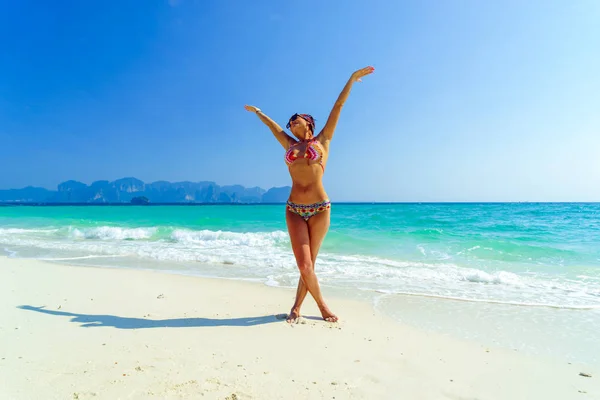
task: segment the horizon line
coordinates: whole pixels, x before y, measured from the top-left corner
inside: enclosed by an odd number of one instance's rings
[[[238,203],[224,202],[152,202],[145,204],[134,204],[127,202],[95,203],[81,202],[32,202],[10,201],[0,201],[0,206],[196,206],[219,205],[243,206],[262,205],[281,205],[287,202],[242,202]],[[435,204],[444,204],[448,205],[457,204],[600,204],[600,201],[339,201],[331,203],[337,204],[354,205],[361,205],[370,204],[374,205],[393,204],[420,205]]]

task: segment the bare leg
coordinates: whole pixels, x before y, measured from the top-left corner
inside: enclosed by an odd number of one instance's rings
[[[300,311],[301,305],[305,298],[308,291],[307,290],[301,276],[299,279],[296,295],[296,299],[288,316],[287,321],[289,323],[297,322],[295,321],[301,316]]]
[[[312,217],[307,221],[309,232],[311,253],[313,269],[315,268],[317,256],[325,236],[328,231],[330,223],[330,212],[328,209],[327,211],[316,215]],[[301,277],[299,279],[295,302],[290,313],[288,320],[288,322],[293,322],[296,318],[300,317],[300,309],[308,291]]]
[[[292,322],[299,317],[299,308],[306,295],[306,291],[310,292],[317,303],[324,319],[330,322],[337,322],[337,318],[329,309],[322,296],[316,275],[314,271],[314,262],[321,244],[329,227],[330,215],[330,211],[328,210],[311,217],[307,223],[299,216],[286,210],[286,217],[293,250],[301,276],[297,292],[296,300],[288,318],[288,322]]]

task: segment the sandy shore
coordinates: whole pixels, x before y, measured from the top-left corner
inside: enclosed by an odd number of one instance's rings
[[[63,266],[29,260],[0,258],[0,399],[199,399],[482,399],[600,399],[600,369],[554,360],[531,357],[512,350],[492,348],[404,326],[374,312],[368,304],[331,297],[330,306],[343,319],[337,324],[322,322],[312,299],[307,298],[302,324],[289,325],[277,315],[287,312],[293,300],[294,291],[244,282],[188,277],[141,271]]]

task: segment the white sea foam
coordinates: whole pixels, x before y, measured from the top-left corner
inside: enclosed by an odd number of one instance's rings
[[[423,297],[459,301],[474,302],[509,305],[531,307],[544,307],[562,309],[573,309],[577,310],[596,309],[600,310],[600,304],[578,305],[562,305],[549,303],[531,302],[522,302],[506,300],[481,299],[473,298],[468,298],[445,295],[428,294],[409,292],[382,290],[375,291],[384,295],[399,295]],[[380,296],[377,300],[378,301],[382,300]],[[363,288],[362,290],[367,290]],[[377,303],[375,303],[376,307]]]
[[[486,283],[491,284],[504,284],[514,286],[523,287],[524,284],[520,277],[514,273],[502,271],[492,273],[488,273],[484,271],[473,269],[465,269],[465,271],[460,270],[459,275],[462,275],[462,279],[472,282]]]
[[[595,277],[584,275],[578,275],[577,278],[584,279],[584,280],[588,279],[593,280],[600,281],[600,275],[599,277]]]
[[[7,253],[8,257],[12,257],[11,258],[16,256],[17,254],[17,252],[9,249],[8,248],[4,248],[5,253]]]
[[[69,228],[69,236],[78,239],[82,238],[87,239],[114,240],[131,240],[150,239],[156,232],[158,228],[127,228],[104,226],[99,227],[89,228]]]
[[[43,234],[51,234],[55,233],[59,231],[59,229],[33,229],[13,228],[0,228],[0,234],[8,235],[13,234],[38,234],[36,233]]]
[[[120,255],[86,255],[88,256],[68,257],[55,257],[47,258],[41,257],[37,258],[38,260],[45,261],[63,261],[84,260],[94,259],[109,258],[113,258],[120,257]]]
[[[282,231],[249,233],[245,233],[222,231],[215,231],[205,230],[197,231],[176,229],[171,235],[171,239],[180,243],[201,246],[248,246],[252,247],[269,246],[288,241],[288,237],[286,233]]]
[[[229,278],[260,279],[270,285],[294,287],[297,283],[298,276],[287,233],[283,231],[265,232],[239,232],[175,229],[151,227],[139,228],[126,228],[101,226],[83,228],[75,227],[59,229],[29,229],[0,228],[0,242],[11,252],[11,246],[45,249],[44,259],[58,260],[87,260],[124,256],[139,260],[152,260],[164,263],[164,269],[170,269],[176,263],[191,263],[187,270]],[[334,254],[321,250],[316,267],[323,285],[371,290],[386,293],[398,293],[461,300],[521,305],[537,305],[566,308],[596,308],[600,306],[600,282],[590,274],[568,278],[539,273],[523,273],[461,266],[440,255],[433,261],[421,262],[398,260],[361,254]],[[218,265],[209,270],[207,265]]]

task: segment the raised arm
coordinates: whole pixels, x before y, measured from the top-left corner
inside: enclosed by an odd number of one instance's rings
[[[318,136],[321,139],[327,141],[332,139],[342,109],[349,95],[354,82],[360,82],[362,77],[372,73],[375,69],[370,66],[365,68],[358,70],[353,73],[341,92],[336,101],[325,125]]]
[[[296,141],[287,134],[285,132],[278,124],[266,115],[258,108],[250,105],[246,105],[245,109],[250,112],[254,112],[259,118],[271,131],[275,137],[286,150]]]

